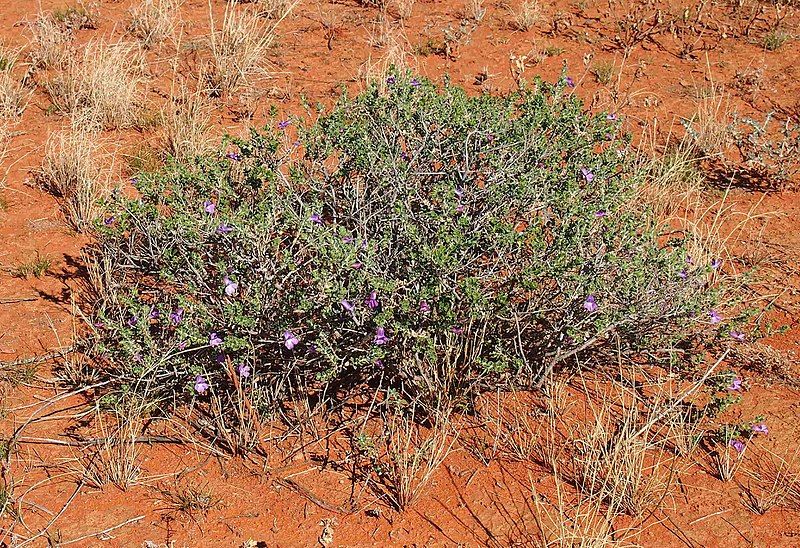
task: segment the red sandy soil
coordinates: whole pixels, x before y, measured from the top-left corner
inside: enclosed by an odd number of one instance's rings
[[[140,444],[141,482],[125,491],[109,486],[99,490],[80,483],[72,469],[80,448],[41,443],[19,443],[9,463],[15,496],[24,502],[15,533],[28,538],[49,524],[48,533],[28,545],[37,546],[70,542],[72,546],[143,546],[146,540],[161,546],[239,546],[249,538],[271,546],[317,546],[323,520],[333,520],[333,546],[528,546],[534,543],[533,487],[546,498],[554,493],[548,472],[531,464],[498,459],[485,466],[458,444],[420,498],[407,512],[398,513],[368,494],[355,498],[358,507],[344,510],[354,486],[346,472],[333,464],[323,465],[314,456],[326,454],[322,441],[285,464],[278,455],[266,474],[263,464],[214,456],[200,446]],[[731,107],[748,114],[773,110],[797,117],[800,107],[800,49],[793,39],[776,52],[766,52],[759,42],[767,27],[759,22],[750,37],[738,37],[723,14],[734,9],[726,3],[708,8],[709,29],[696,44],[710,47],[681,58],[678,40],[669,34],[635,47],[624,64],[617,97],[597,82],[587,67],[600,60],[622,64],[622,53],[614,47],[615,21],[632,8],[625,2],[543,3],[543,21],[526,33],[513,29],[507,8],[487,1],[488,13],[466,42],[455,47],[451,57],[415,55],[417,72],[435,80],[448,73],[454,82],[474,91],[502,92],[515,86],[510,56],[531,58],[547,45],[563,48],[563,52],[526,67],[525,77],[557,78],[564,61],[577,85],[574,91],[593,109],[619,110],[634,133],[657,118],[666,130],[694,111],[702,92],[717,84],[731,94]],[[76,324],[70,299],[81,289],[80,249],[87,241],[69,230],[55,200],[31,183],[49,133],[68,124],[64,118],[48,113],[49,99],[39,88],[23,116],[7,162],[6,207],[0,217],[0,299],[32,298],[21,302],[0,304],[0,360],[8,361],[42,354],[72,341]],[[286,112],[300,113],[299,97],[330,104],[342,84],[358,89],[361,64],[382,54],[369,43],[380,10],[345,0],[334,2],[303,0],[279,26],[271,60],[276,70],[253,121],[265,121],[269,103]],[[670,496],[633,541],[645,546],[800,546],[799,515],[776,507],[759,516],[742,505],[742,485],[715,479],[701,463],[689,463]],[[772,262],[768,285],[759,289],[767,301],[776,296],[780,320],[789,330],[763,341],[777,349],[795,351],[800,338],[796,304],[800,242],[800,197],[794,192],[767,193],[734,187],[728,200],[737,211],[775,212],[735,245],[761,247]],[[61,439],[85,400],[72,396],[48,405],[45,400],[64,392],[45,365],[35,375],[4,381],[2,435],[6,439],[31,416],[49,418],[26,425],[25,438]],[[757,443],[787,457],[800,440],[800,396],[789,386],[743,371],[749,389],[734,413],[745,419],[762,413],[771,432]],[[401,24],[389,9],[393,27],[403,29],[411,49],[442,38],[442,29],[459,27],[464,6],[457,0],[418,0],[409,19]],[[12,45],[27,45],[25,22],[34,19],[39,2],[1,0],[0,5],[0,40]],[[159,489],[191,484],[219,499],[209,513],[190,518],[172,508]],[[100,28],[77,31],[78,44],[97,37],[122,37],[129,0],[100,2]],[[174,47],[166,45],[148,55],[151,73],[147,96],[157,107],[172,78],[166,58],[174,55]],[[208,2],[187,0],[182,7],[187,43],[208,33]],[[51,258],[52,266],[43,279],[13,277],[12,267],[38,254]],[[157,139],[155,134],[128,131],[107,133],[109,142],[125,151]],[[234,120],[235,97],[228,105],[220,101],[215,112],[218,133],[241,131],[242,123]],[[743,75],[759,73],[759,89],[743,89]],[[41,0],[43,12],[65,5],[59,1]],[[690,3],[660,7],[678,14]],[[304,493],[276,479],[289,477]],[[225,3],[213,0],[218,21]],[[797,16],[789,16],[786,25],[797,30]],[[476,77],[485,69],[489,77],[478,85]],[[334,435],[332,455],[342,457]],[[193,68],[188,55],[181,70]],[[14,517],[3,517],[6,532]],[[554,33],[550,21],[561,21]]]

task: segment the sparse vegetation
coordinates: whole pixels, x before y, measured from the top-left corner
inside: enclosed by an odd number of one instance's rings
[[[50,258],[40,255],[37,251],[36,257],[28,261],[20,263],[15,267],[15,275],[22,278],[34,277],[38,279],[43,277],[51,267],[52,263]]]
[[[69,31],[74,31],[84,29],[96,29],[98,25],[97,5],[93,4],[88,4],[80,3],[75,6],[69,6],[62,9],[55,9],[52,14],[53,19]]]
[[[373,520],[373,543],[437,542],[572,548],[669,544],[669,533],[694,546],[694,530],[724,518],[731,525],[777,509],[800,512],[800,453],[785,450],[796,425],[779,420],[800,380],[795,353],[761,335],[781,336],[797,316],[794,210],[770,234],[762,207],[783,202],[800,181],[800,107],[785,56],[797,18],[789,4],[752,1],[679,7],[649,2],[592,6],[585,2],[449,0],[432,8],[409,0],[372,0],[318,5],[289,0],[210,1],[130,0],[118,5],[74,0],[14,19],[31,36],[27,47],[7,28],[0,50],[0,223],[3,237],[0,352],[0,414],[6,433],[0,441],[0,546],[72,545],[115,540],[159,546],[207,536],[203,521],[213,510],[213,536],[245,539],[252,528],[267,540],[246,540],[243,547],[283,541],[288,507],[296,544],[330,546],[359,541],[349,534]],[[100,495],[139,501],[147,488],[152,506],[125,517],[105,510]],[[757,517],[740,535],[754,545],[774,536]],[[753,53],[756,63],[737,70],[729,52]],[[657,121],[664,112],[677,115],[677,134]],[[59,207],[77,235],[65,230],[53,209]],[[711,78],[712,66],[730,79],[723,87]],[[584,62],[568,72],[564,51]],[[780,269],[780,283],[755,274]],[[88,504],[100,518],[83,524]],[[44,356],[27,352],[53,340]],[[702,510],[712,496],[726,507]],[[125,153],[117,167],[111,143]],[[696,69],[702,58],[709,69],[704,79]],[[360,518],[338,524],[339,513]]]

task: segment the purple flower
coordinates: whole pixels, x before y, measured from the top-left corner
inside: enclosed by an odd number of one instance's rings
[[[289,120],[283,120],[278,123],[277,127],[282,130],[286,129],[291,123],[291,121]]]
[[[574,80],[569,76],[568,76],[566,77],[565,77],[564,81],[567,87],[572,88],[576,87],[575,86]]]
[[[429,313],[430,311],[430,307],[428,302],[424,300],[421,300],[419,306],[419,311],[422,313]]]
[[[420,82],[417,78],[413,78],[410,82],[410,85],[413,87],[418,87],[420,86]]]
[[[209,200],[205,200],[203,204],[204,211],[209,214],[214,214],[216,210],[216,206],[214,202]]]
[[[194,387],[195,391],[199,394],[204,394],[210,387],[210,386],[206,379],[202,375],[197,375],[195,381]]]
[[[711,267],[716,270],[720,268],[722,264],[722,260],[718,258],[715,258],[711,263]]]
[[[455,211],[458,213],[463,213],[465,210],[465,208],[463,204],[459,204],[456,208]]]
[[[739,440],[730,440],[729,445],[739,453],[743,452],[745,448],[745,444],[743,441]]]
[[[745,340],[745,334],[742,332],[737,330],[734,330],[730,331],[730,336],[734,339],[740,342],[744,342]]]
[[[385,333],[385,329],[382,327],[377,327],[374,339],[374,344],[378,345],[382,345],[389,341]]]
[[[242,378],[246,378],[250,376],[251,372],[251,369],[249,365],[243,363],[238,365],[237,369],[238,373]]]
[[[377,293],[374,289],[366,300],[365,298],[365,303],[368,307],[369,308],[373,310],[379,307],[379,303],[377,299]]]
[[[456,335],[460,335],[464,333],[464,328],[460,326],[455,326],[451,327],[451,332]]]
[[[686,258],[686,263],[690,265],[693,265],[694,263],[693,258],[689,255],[687,255]]]
[[[208,341],[209,346],[214,347],[221,345],[223,341],[218,335],[216,332],[210,334],[209,339],[209,343]]]
[[[583,304],[583,308],[588,312],[592,313],[596,312],[599,308],[593,295],[589,295],[586,299]]]
[[[396,77],[392,75],[388,77],[387,76],[386,82],[387,84],[392,85],[396,83]]]
[[[341,302],[341,306],[347,311],[352,313],[354,311],[354,307],[353,304],[348,301],[344,299]]]
[[[184,309],[179,307],[169,314],[169,318],[173,325],[178,325],[182,320],[184,313]]]
[[[769,431],[768,426],[764,423],[762,421],[762,423],[755,425],[752,426],[752,430],[754,433],[766,435],[770,432]]]
[[[138,319],[135,315],[133,316],[132,316],[128,319],[127,324],[128,326],[133,327],[138,324]]]
[[[160,317],[160,313],[155,307],[151,307],[151,309],[148,315],[149,319],[157,319]]]
[[[410,156],[408,155],[406,151],[401,151],[400,154],[400,158],[404,161],[408,162],[410,160]]]
[[[598,210],[600,211],[595,212],[595,217],[598,218],[602,218],[607,216],[608,215],[607,211],[603,210]]]
[[[115,220],[115,218],[116,217],[113,216],[109,217],[104,220],[104,224],[105,226],[109,226],[113,224]]]
[[[708,314],[709,314],[711,324],[716,324],[721,322],[722,318],[716,310],[710,310]]]
[[[358,270],[359,269],[363,266],[362,263],[357,261],[358,262],[354,262],[351,266],[351,268]]]
[[[684,280],[688,279],[688,274],[685,268],[678,273],[678,277],[679,277]]]
[[[609,121],[616,121],[618,118],[616,114],[614,113],[609,113],[608,115],[607,113],[606,119]]]
[[[584,167],[580,170],[583,177],[587,183],[591,183],[594,179],[594,175],[588,168]]]
[[[188,345],[188,341],[181,341],[177,346],[180,351],[181,349],[181,351],[186,349]]]
[[[233,161],[241,161],[241,156],[239,153],[235,152],[228,152],[225,157]]]
[[[130,181],[133,185],[136,185],[138,182],[138,177],[132,177],[131,176]]]
[[[374,365],[378,368],[382,370],[385,367],[383,362],[381,359],[377,359],[374,361]]]
[[[740,391],[742,388],[742,380],[737,377],[733,379],[731,383],[727,388],[728,391]]]
[[[317,213],[313,213],[309,218],[310,221],[317,224],[322,224],[322,217]]]
[[[238,284],[230,279],[226,275],[223,280],[224,286],[224,291],[227,296],[234,296],[238,291]]]
[[[226,234],[231,233],[233,229],[228,225],[224,223],[220,224],[216,230],[217,233],[222,234]]]
[[[290,331],[285,331],[283,334],[284,341],[284,345],[288,350],[292,350],[295,346],[299,344],[299,339]]]
[[[342,242],[346,244],[351,244],[355,242],[354,238],[350,236],[345,236],[347,237],[342,238]]]

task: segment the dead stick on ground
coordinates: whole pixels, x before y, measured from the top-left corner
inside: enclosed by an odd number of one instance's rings
[[[287,487],[293,490],[321,508],[328,511],[341,514],[350,514],[351,512],[339,506],[335,506],[322,500],[290,478],[275,478],[275,481],[282,486]]]
[[[62,546],[75,543],[93,537],[98,537],[109,533],[115,530],[135,522],[140,521],[145,518],[144,514],[136,517],[129,519],[121,523],[98,532],[93,533],[89,534],[73,539],[65,541],[59,542],[58,545]]]
[[[39,297],[20,297],[18,298],[0,298],[0,304],[12,304],[22,302],[28,302],[35,301],[39,300]]]
[[[70,346],[63,349],[55,351],[39,356],[19,359],[11,361],[0,362],[0,369],[4,369],[17,366],[35,364],[46,362],[53,359],[61,357],[74,351],[75,347],[74,346]]]

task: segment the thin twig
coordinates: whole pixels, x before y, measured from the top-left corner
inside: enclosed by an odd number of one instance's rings
[[[58,545],[62,546],[75,543],[92,537],[98,537],[102,535],[110,533],[110,532],[135,522],[140,521],[146,517],[144,515],[140,515],[108,528],[97,532],[84,535],[74,539],[59,542]]]
[[[74,345],[42,355],[18,359],[17,360],[0,362],[0,369],[4,369],[24,365],[43,363],[56,358],[62,357],[76,350]]]

